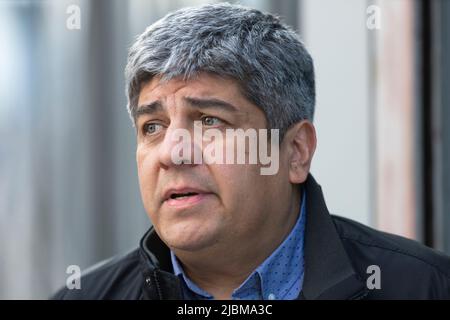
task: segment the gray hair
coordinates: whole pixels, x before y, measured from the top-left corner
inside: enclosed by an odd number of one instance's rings
[[[211,73],[236,80],[243,95],[251,102],[263,110],[266,116],[269,128],[279,128],[281,139],[292,124],[304,119],[313,120],[315,101],[315,86],[313,61],[297,34],[288,26],[282,23],[276,16],[253,9],[226,3],[221,3],[181,9],[170,13],[149,27],[139,36],[129,51],[128,60],[125,72],[127,86],[128,110],[134,124],[138,99],[142,84],[146,83],[155,76],[161,76],[164,82],[181,75],[185,81],[201,72]]]

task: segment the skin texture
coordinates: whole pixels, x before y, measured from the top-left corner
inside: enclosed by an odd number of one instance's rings
[[[174,130],[184,128],[193,133],[193,121],[202,121],[203,130],[213,128],[223,131],[230,129],[266,128],[266,119],[263,111],[243,97],[235,81],[204,73],[193,79],[186,81],[177,78],[162,83],[157,76],[141,87],[138,108],[159,101],[161,107],[150,113],[142,113],[136,118],[137,138],[137,150],[136,155],[140,188],[144,206],[159,236],[175,253],[189,277],[198,285],[218,299],[229,299],[232,293],[250,274],[260,264],[278,247],[293,227],[298,216],[300,203],[300,184],[306,180],[316,143],[315,131],[312,124],[305,120],[293,125],[287,132],[280,146],[279,171],[274,175],[260,175],[260,164],[174,164],[170,153],[178,142],[171,139]],[[194,201],[178,203],[164,200],[164,194],[169,188],[194,187],[204,193]],[[219,99],[233,105],[237,109],[233,111],[215,107],[198,108],[186,103],[185,98],[208,99]]]

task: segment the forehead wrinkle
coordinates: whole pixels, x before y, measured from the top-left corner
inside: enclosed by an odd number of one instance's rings
[[[182,110],[199,110],[198,108],[192,107],[186,102],[186,98],[209,99],[219,99],[228,102],[230,97],[215,94],[215,89],[217,87],[206,79],[199,81],[195,79],[185,80],[175,78],[168,81],[158,78],[154,78],[145,85],[142,91],[147,90],[144,95],[139,96],[146,98],[151,98],[150,102],[154,102],[155,98],[161,102],[163,106],[163,111],[168,112],[172,110],[177,113]],[[251,114],[254,113],[243,105],[250,107],[255,105],[245,97],[242,93],[238,84],[234,90],[229,91],[230,89],[226,90],[232,97],[230,103],[237,107],[238,110],[234,114],[241,118],[240,122],[253,123]],[[264,114],[264,127],[267,127],[267,119]],[[179,92],[185,88],[190,89],[186,92]],[[228,83],[229,79],[220,79]],[[234,99],[238,96],[238,100]],[[149,85],[151,89],[149,91]]]
[[[172,93],[174,94],[189,84],[185,81],[182,81],[174,79],[170,81],[164,81],[160,76],[152,79],[143,85],[141,88],[138,101],[140,101],[142,97],[144,99],[149,96],[156,95],[156,100],[160,100],[162,101],[161,97],[165,90],[169,90],[174,91],[170,88],[174,86],[176,90]],[[144,97],[141,96],[144,91]],[[162,95],[161,93],[162,90]]]

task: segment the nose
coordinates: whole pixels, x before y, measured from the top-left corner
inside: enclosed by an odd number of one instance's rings
[[[174,123],[171,123],[166,130],[164,138],[159,147],[158,154],[159,160],[161,167],[167,169],[171,167],[182,166],[194,166],[201,163],[201,157],[202,153],[201,148],[201,134],[199,138],[193,126],[190,128],[187,126]]]

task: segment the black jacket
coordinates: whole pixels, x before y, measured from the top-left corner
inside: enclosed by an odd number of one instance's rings
[[[320,187],[310,174],[305,184],[307,212],[305,242],[305,270],[303,286],[299,299],[450,299],[450,258],[418,243],[398,236],[377,231],[348,219],[329,215]],[[180,281],[173,273],[168,247],[160,240],[152,227],[142,238],[139,248],[123,256],[112,259],[81,276],[81,289],[62,289],[52,297],[55,299],[181,299]],[[374,283],[370,277],[374,271],[367,268],[374,265],[380,268],[380,289],[369,285]]]

